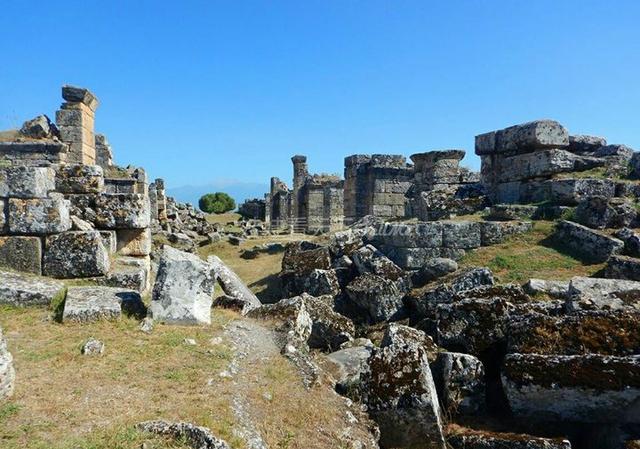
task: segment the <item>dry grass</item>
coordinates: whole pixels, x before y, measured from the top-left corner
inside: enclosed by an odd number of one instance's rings
[[[235,316],[231,312],[215,310],[212,327],[157,326],[150,335],[139,332],[137,320],[125,318],[118,322],[101,322],[85,325],[69,325],[57,324],[49,319],[50,311],[38,308],[21,309],[0,307],[0,319],[15,360],[17,379],[15,395],[0,410],[0,446],[4,448],[138,448],[148,437],[133,430],[132,425],[142,420],[162,418],[173,420],[185,420],[208,426],[219,435],[233,442],[231,431],[232,419],[228,410],[228,391],[218,385],[224,383],[217,375],[226,366],[231,355],[228,346],[210,344],[211,338],[221,334],[223,325]],[[80,347],[90,336],[105,341],[106,351],[102,357],[87,357],[80,354]],[[184,338],[195,338],[199,346],[183,345]],[[155,447],[173,447],[170,442],[160,439]]]
[[[511,237],[505,242],[501,244],[479,248],[468,253],[459,264],[463,267],[480,266],[486,266],[490,268],[501,282],[524,282],[531,278],[536,278],[560,280],[567,280],[575,276],[590,276],[603,268],[604,264],[592,264],[582,260],[559,243],[552,240],[554,222],[535,221],[533,230],[528,233]]]
[[[0,142],[9,142],[17,140],[21,136],[19,132],[19,130],[7,130],[3,131],[0,131]]]

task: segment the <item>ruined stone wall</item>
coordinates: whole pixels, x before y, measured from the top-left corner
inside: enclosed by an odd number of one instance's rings
[[[407,165],[404,156],[396,155],[353,155],[345,158],[344,208],[345,223],[348,225],[367,215],[372,215],[387,219],[402,217],[406,216],[406,194],[412,184],[413,172],[411,167]]]
[[[246,200],[239,206],[238,211],[243,217],[247,218],[260,220],[264,221],[266,216],[265,210],[266,206],[265,200],[254,198],[255,199]]]
[[[288,229],[291,217],[291,194],[286,184],[276,177],[272,177],[270,183],[270,191],[265,198],[265,220],[268,214],[267,226],[273,230]]]
[[[323,210],[324,216],[324,232],[335,232],[341,230],[344,226],[344,183],[341,182],[337,184],[324,186],[323,198],[324,204]]]

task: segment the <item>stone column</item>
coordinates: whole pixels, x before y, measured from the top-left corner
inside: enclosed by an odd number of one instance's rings
[[[304,230],[304,224],[300,222],[305,221],[306,211],[302,210],[302,191],[308,175],[307,156],[300,155],[296,155],[291,158],[293,165],[293,187],[291,203],[291,228],[294,232],[298,232]]]
[[[158,209],[158,220],[163,228],[167,222],[167,201],[165,191],[164,179],[158,178],[155,180],[156,194]]]
[[[352,155],[345,158],[344,180],[344,216],[345,224],[350,225],[368,213],[368,204],[370,204],[370,199],[366,198],[370,192],[368,181],[368,169],[371,159],[369,155]]]
[[[61,136],[61,140],[69,145],[68,162],[90,165],[96,164],[96,141],[94,132],[95,112],[99,104],[98,100],[93,93],[86,89],[65,85],[62,89],[62,95],[65,102],[56,113],[56,120]]]
[[[105,135],[101,134],[95,134],[96,164],[100,166],[105,170],[113,166],[113,154],[111,146],[107,140]]]

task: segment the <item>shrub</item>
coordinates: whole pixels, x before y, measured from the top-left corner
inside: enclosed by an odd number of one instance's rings
[[[202,196],[199,200],[199,209],[208,213],[214,213],[219,214],[231,211],[231,210],[235,209],[236,205],[234,199],[224,192],[218,192],[214,193],[209,193]]]

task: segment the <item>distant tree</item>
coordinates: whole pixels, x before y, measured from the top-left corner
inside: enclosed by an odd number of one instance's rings
[[[209,213],[221,214],[235,209],[236,204],[233,198],[226,193],[222,192],[217,192],[215,193],[209,193],[202,196],[199,200],[199,208],[203,211]]]

